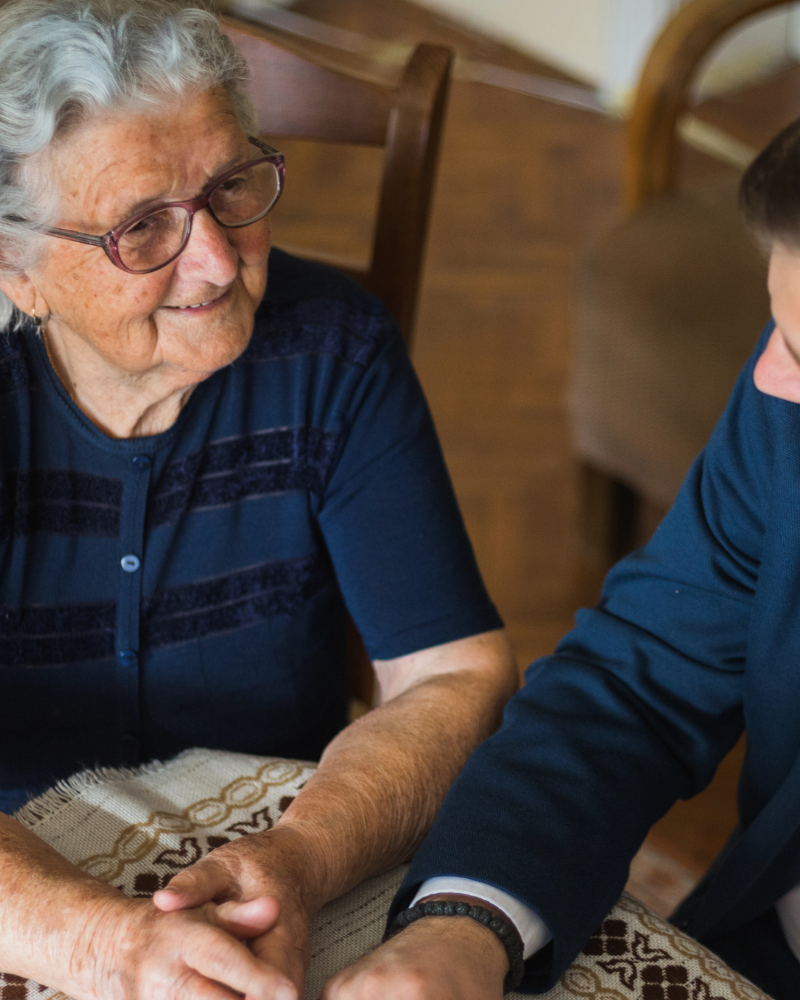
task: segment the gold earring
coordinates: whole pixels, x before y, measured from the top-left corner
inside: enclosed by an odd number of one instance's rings
[[[46,321],[47,317],[38,317],[36,313],[35,306],[32,311],[32,319],[37,329],[40,334],[44,334],[46,327]]]

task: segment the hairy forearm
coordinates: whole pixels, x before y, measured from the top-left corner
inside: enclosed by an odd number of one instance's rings
[[[91,950],[85,946],[92,938],[91,927],[106,916],[122,897],[116,890],[95,880],[71,864],[48,845],[10,817],[0,813],[0,969],[57,987],[76,996],[87,996],[91,979]]]
[[[492,733],[499,723],[502,708],[514,685],[513,666],[491,671],[438,673],[421,681],[346,728],[326,749],[317,772],[284,815],[279,827],[297,832],[308,854],[304,875],[308,906],[311,911],[369,877],[409,859],[424,838],[450,786],[474,747]]]

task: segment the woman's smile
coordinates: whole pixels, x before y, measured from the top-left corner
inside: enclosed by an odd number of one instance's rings
[[[112,438],[163,431],[176,419],[193,386],[236,360],[251,340],[255,312],[265,292],[270,239],[267,217],[241,228],[224,228],[207,209],[197,211],[187,243],[178,257],[153,272],[128,273],[115,266],[100,249],[77,242],[53,241],[28,285],[16,289],[30,298],[27,313],[47,316],[47,341],[53,364],[81,410]],[[61,196],[61,224],[68,230],[100,233],[124,219],[131,197],[143,202],[196,197],[216,174],[252,157],[253,147],[240,126],[225,89],[217,88],[170,102],[158,110],[93,118],[80,128],[80,142],[67,143],[53,152],[50,166]],[[79,174],[83,181],[78,188],[70,180]]]
[[[231,291],[232,285],[227,290],[217,297],[198,302],[197,304],[178,306],[174,306],[168,305],[161,308],[168,309],[176,313],[195,316],[208,314],[217,308],[228,303],[231,297]]]

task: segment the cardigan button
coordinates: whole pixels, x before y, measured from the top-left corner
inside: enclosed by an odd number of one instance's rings
[[[139,569],[141,564],[139,559],[136,555],[130,554],[124,556],[121,560],[121,566],[124,571],[130,573],[134,573]]]
[[[130,650],[123,650],[118,653],[118,659],[123,666],[130,667],[135,666],[137,662],[137,652]]]
[[[149,456],[145,455],[139,455],[133,457],[131,461],[136,471],[145,472],[151,467],[151,460]]]

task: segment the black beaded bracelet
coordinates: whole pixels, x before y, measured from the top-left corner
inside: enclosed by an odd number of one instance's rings
[[[509,971],[504,982],[504,994],[514,990],[520,983],[524,974],[523,947],[520,937],[514,926],[505,918],[477,905],[471,905],[463,901],[442,900],[423,902],[399,912],[393,921],[384,938],[386,941],[417,920],[431,916],[453,916],[468,917],[480,923],[495,933],[505,948],[509,962]]]

